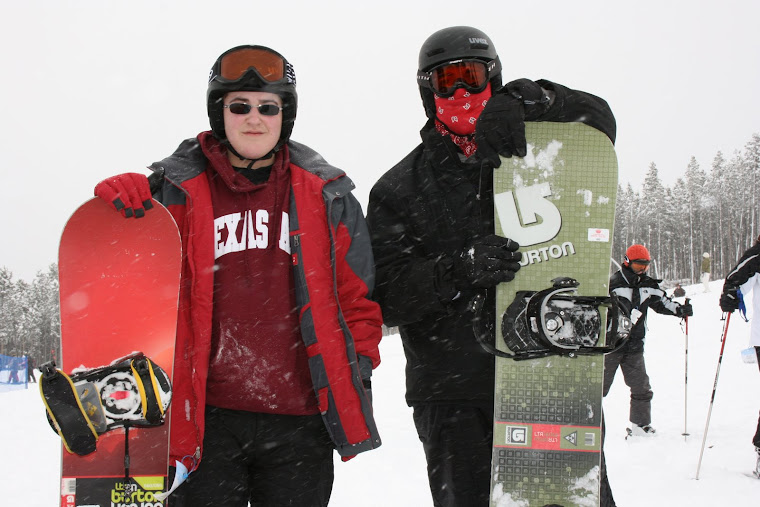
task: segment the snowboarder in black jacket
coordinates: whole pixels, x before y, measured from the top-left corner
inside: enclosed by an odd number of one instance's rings
[[[661,281],[650,277],[646,274],[651,261],[650,253],[644,245],[634,244],[627,249],[622,268],[611,276],[610,283],[610,293],[618,296],[618,300],[633,324],[628,340],[617,350],[605,356],[605,365],[603,394],[607,396],[619,366],[622,370],[625,382],[630,387],[631,395],[629,418],[632,424],[629,433],[636,436],[653,435],[656,431],[651,425],[651,401],[653,394],[646,369],[644,358],[644,347],[647,313],[650,308],[658,313],[682,318],[694,315],[691,303],[680,304],[670,299],[659,285]]]
[[[605,100],[544,80],[517,79],[502,86],[500,61],[488,35],[472,27],[450,27],[434,33],[424,43],[419,54],[418,83],[428,121],[421,131],[422,143],[382,177],[371,190],[367,217],[376,261],[376,299],[380,302],[386,326],[398,326],[406,353],[406,401],[414,410],[415,424],[426,453],[430,486],[435,505],[489,505],[495,359],[478,344],[473,333],[473,317],[468,307],[476,294],[484,295],[486,303],[481,317],[488,340],[494,342],[495,285],[512,280],[519,267],[520,254],[516,242],[494,235],[493,168],[500,165],[499,156],[526,155],[525,121],[583,122],[603,132],[614,142],[616,129],[614,117]]]

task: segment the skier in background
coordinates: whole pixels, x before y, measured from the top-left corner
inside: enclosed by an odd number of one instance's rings
[[[11,357],[9,363],[10,370],[9,373],[9,377],[8,384],[17,384],[21,382],[18,375],[19,369],[19,359],[21,358],[15,357]]]
[[[650,253],[644,245],[634,244],[628,248],[620,270],[613,274],[610,280],[610,293],[618,296],[621,305],[633,324],[629,337],[623,346],[605,356],[605,363],[603,394],[607,396],[619,366],[622,371],[626,385],[630,388],[631,395],[629,419],[633,426],[627,431],[633,436],[654,435],[656,430],[651,426],[651,400],[653,395],[644,360],[644,347],[647,313],[650,308],[658,313],[675,316],[680,318],[694,315],[691,303],[680,304],[669,299],[659,284],[661,280],[653,279],[646,274],[651,261]]]
[[[704,288],[704,292],[710,292],[709,283],[711,275],[711,260],[709,252],[704,252],[700,270],[701,281]]]
[[[744,252],[736,266],[731,270],[725,279],[720,300],[720,306],[723,311],[729,313],[740,308],[743,300],[743,296],[753,290],[753,316],[750,335],[750,346],[754,347],[760,368],[760,235],[756,240],[754,245]],[[760,416],[756,431],[752,439],[752,443],[757,456],[754,474],[760,478]]]
[[[478,29],[458,25],[431,34],[420,50],[417,80],[428,121],[421,131],[422,143],[375,183],[370,195],[368,217],[377,267],[376,297],[381,305],[386,325],[399,327],[406,355],[406,401],[413,409],[413,418],[427,458],[429,484],[435,506],[488,506],[491,470],[495,359],[479,345],[473,333],[473,314],[467,307],[477,294],[486,295],[481,322],[487,323],[487,340],[494,343],[495,286],[513,280],[521,255],[514,241],[494,235],[493,169],[501,164],[499,156],[526,156],[525,121],[583,122],[605,133],[614,143],[616,127],[614,117],[605,100],[544,80],[517,79],[502,86],[502,66],[490,38]],[[614,505],[605,474],[602,491],[603,505]]]
[[[370,299],[374,278],[374,266],[366,223],[349,178],[308,147],[289,140],[298,108],[294,68],[279,53],[262,46],[238,46],[223,53],[213,65],[207,89],[207,108],[211,129],[183,142],[172,156],[150,166],[154,173],[150,179],[139,173],[124,174],[99,182],[94,192],[127,216],[143,217],[150,206],[151,194],[171,210],[182,236],[183,258],[172,402],[175,409],[171,422],[171,464],[178,460],[193,471],[168,501],[175,506],[327,506],[333,483],[333,449],[346,459],[381,445],[371,407],[370,375],[379,362],[378,345],[382,335],[380,307]]]
[[[34,374],[35,363],[33,359],[30,355],[27,354],[27,369],[28,381],[33,382],[31,383],[36,383],[36,378]]]
[[[675,288],[673,292],[673,297],[683,297],[687,294],[683,288],[680,283],[677,283]]]

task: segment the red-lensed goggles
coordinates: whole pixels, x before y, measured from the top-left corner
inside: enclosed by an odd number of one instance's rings
[[[245,75],[250,69],[254,69],[260,78],[269,83],[277,83],[286,78],[286,63],[282,56],[266,48],[243,47],[232,49],[220,57],[214,70],[215,75],[225,80],[236,81]]]
[[[483,91],[492,77],[496,76],[502,70],[498,58],[488,62],[475,59],[465,59],[448,62],[440,65],[426,72],[420,71],[417,76],[418,83],[431,89],[440,97],[450,97],[458,87],[463,87],[471,93],[478,93]]]

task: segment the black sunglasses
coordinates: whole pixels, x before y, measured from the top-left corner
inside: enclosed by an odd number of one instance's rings
[[[253,107],[255,107],[261,115],[268,116],[276,116],[283,108],[275,104],[262,104],[256,105],[240,102],[236,102],[222,106],[228,108],[232,114],[244,115],[250,113]]]

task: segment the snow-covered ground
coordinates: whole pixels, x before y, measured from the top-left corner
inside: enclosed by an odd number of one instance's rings
[[[684,363],[685,335],[679,319],[650,312],[646,359],[653,390],[653,422],[658,434],[651,438],[624,439],[628,418],[629,393],[620,373],[604,403],[607,425],[606,453],[610,480],[617,504],[622,507],[658,506],[737,507],[760,505],[760,481],[748,476],[756,460],[751,442],[760,409],[760,374],[756,364],[743,364],[739,352],[748,345],[749,325],[734,314],[731,321],[699,478],[695,477],[720,350],[722,325],[717,301],[723,281],[714,281],[710,293],[704,293],[701,285],[686,287],[696,313],[689,323],[689,342],[688,398],[684,389]],[[383,362],[373,378],[375,408],[384,446],[345,463],[336,460],[336,477],[330,506],[389,507],[432,506],[428,489],[424,456],[413,426],[411,411],[404,403],[404,357],[398,336],[389,336],[380,344]],[[25,391],[0,392],[0,506],[58,506],[59,440],[47,424],[35,384]],[[690,436],[683,437],[685,423]],[[685,422],[684,406],[689,407]]]

